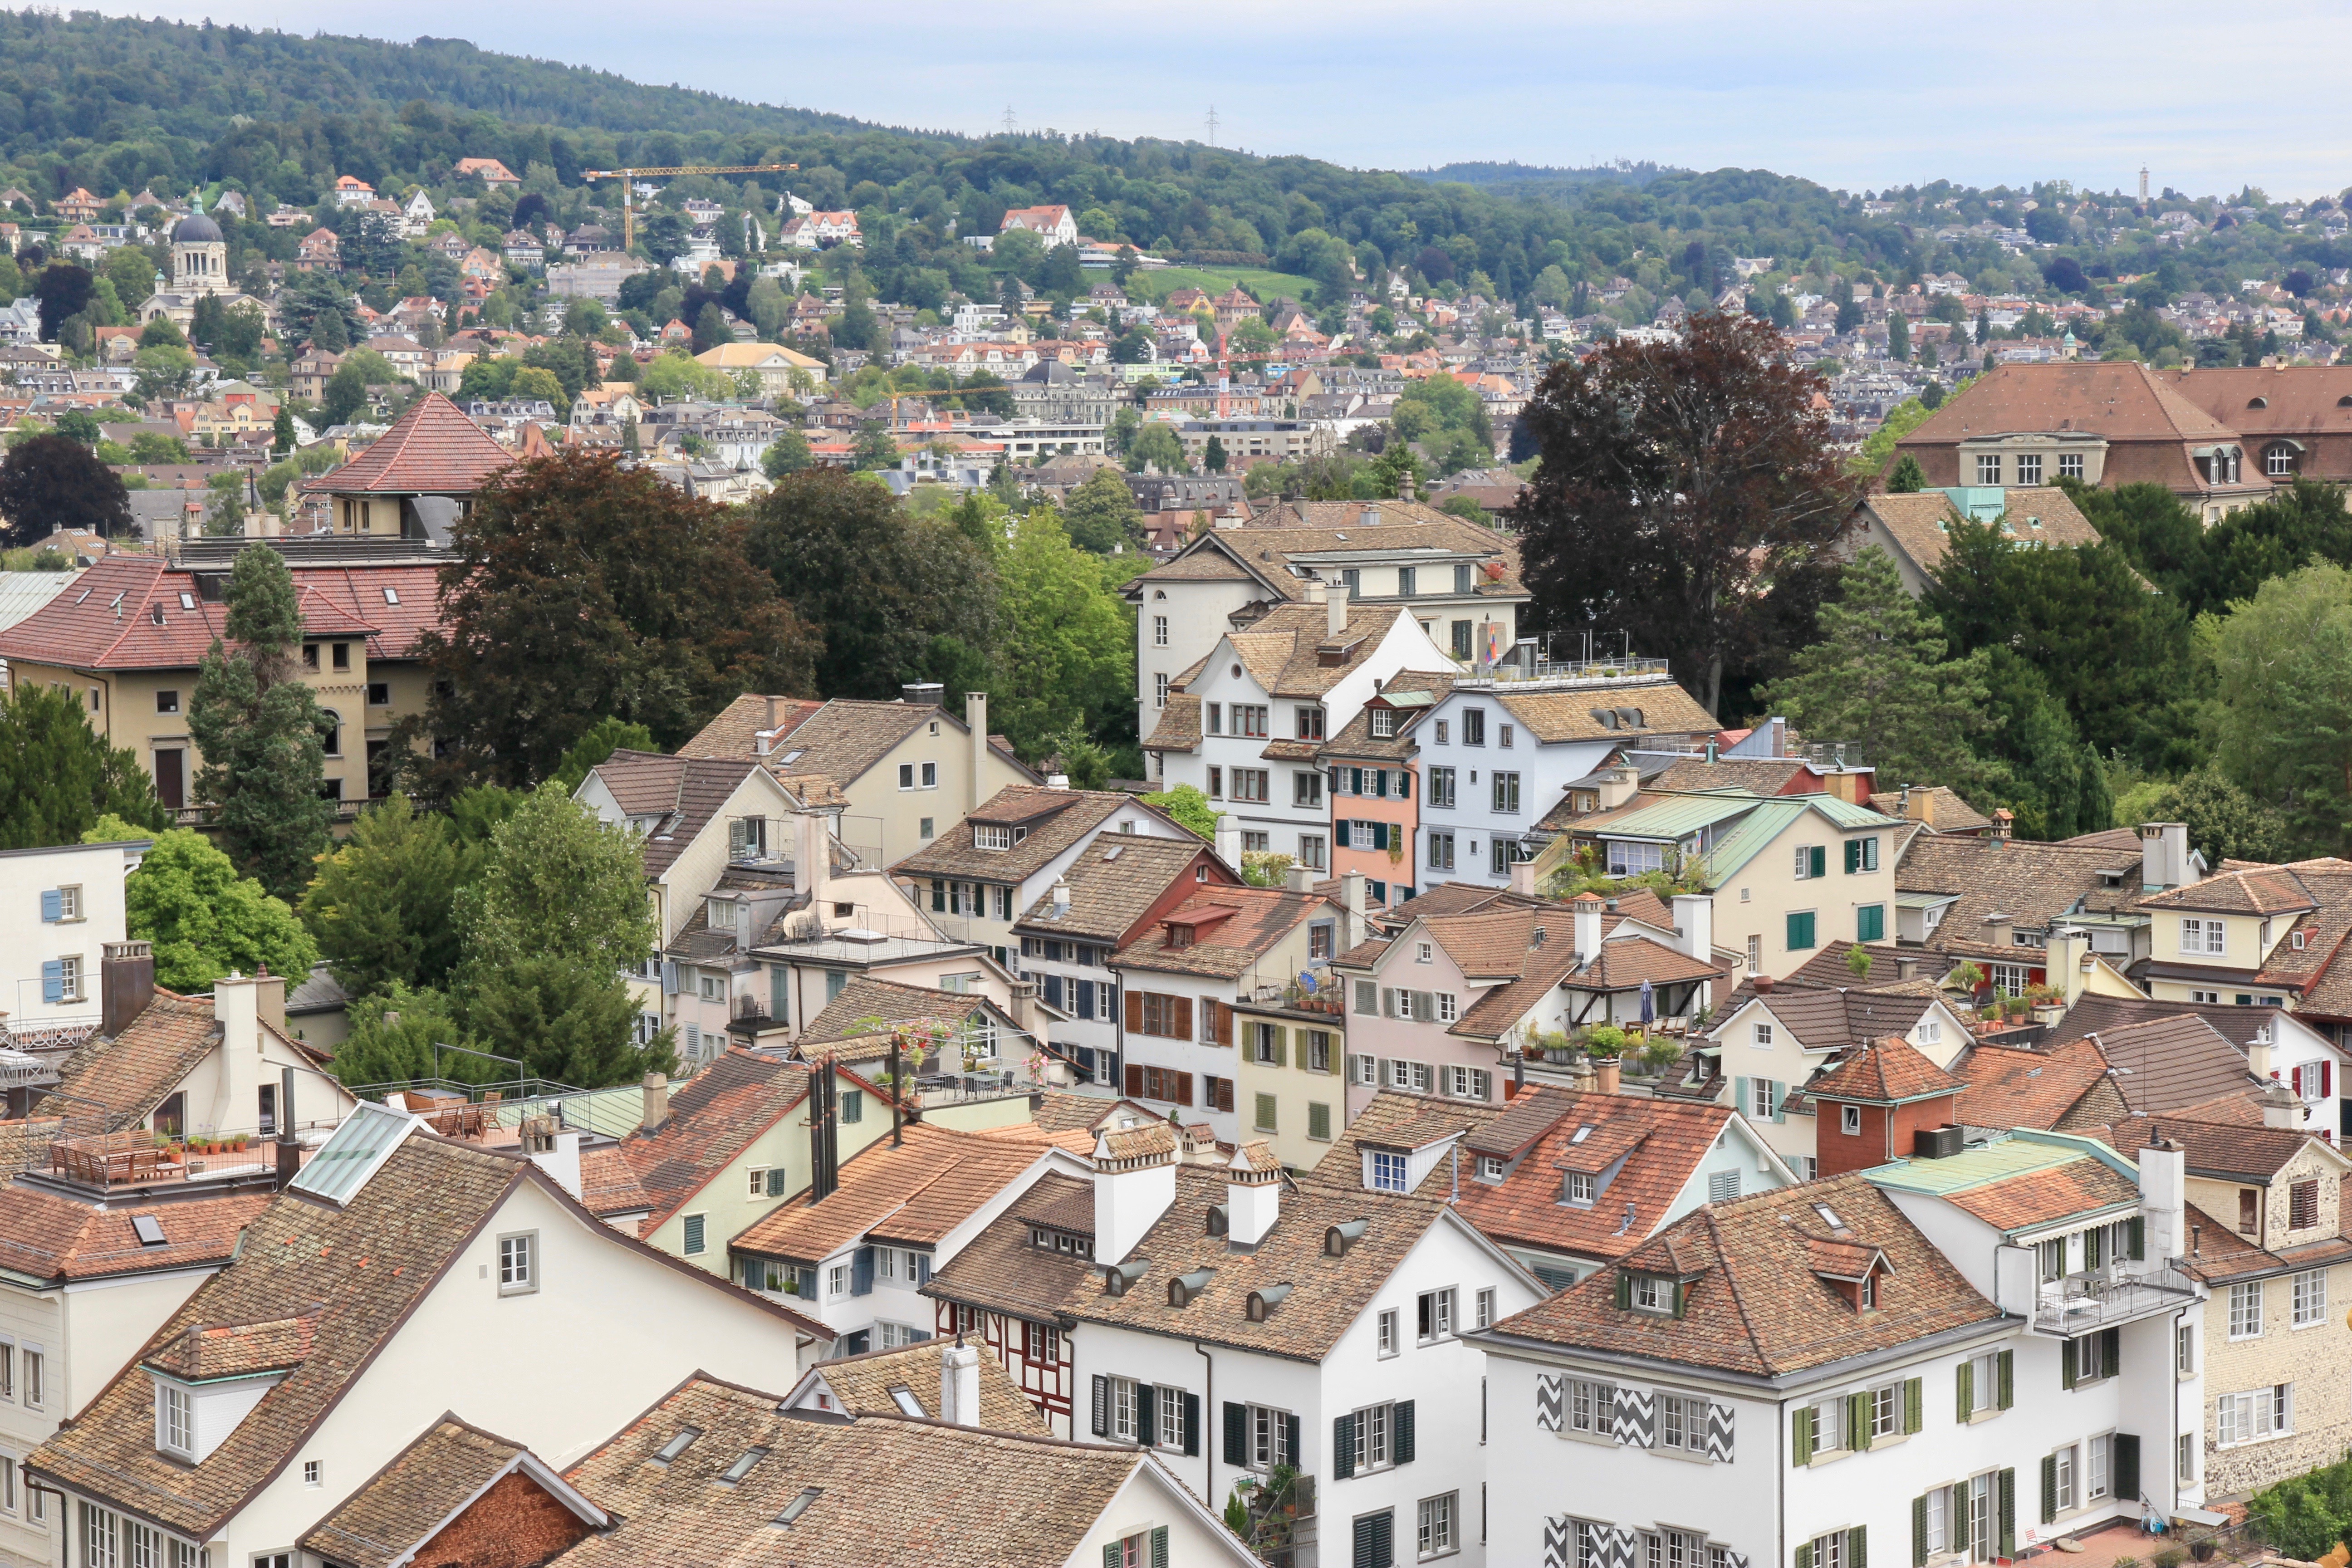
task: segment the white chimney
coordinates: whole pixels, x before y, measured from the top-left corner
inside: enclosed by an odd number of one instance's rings
[[[1595,894],[1585,892],[1570,900],[1572,915],[1577,953],[1580,966],[1588,966],[1599,959],[1602,943],[1603,900]]]
[[[1514,860],[1509,868],[1510,885],[1512,892],[1533,899],[1537,893],[1535,866],[1533,860]]]
[[[1171,1205],[1175,1197],[1178,1154],[1176,1131],[1169,1123],[1156,1121],[1130,1129],[1108,1129],[1098,1133],[1093,1178],[1095,1258],[1097,1264],[1121,1263]]]
[[[2286,1084],[2273,1077],[2257,1092],[2257,1100],[2262,1108],[2264,1126],[2269,1129],[2294,1131],[2300,1128],[2305,1118],[2305,1110],[2301,1100]]]
[[[1286,871],[1286,886],[1288,891],[1303,893],[1311,891],[1318,878],[1313,868],[1294,864]]]
[[[583,1185],[581,1148],[583,1135],[578,1132],[557,1133],[550,1149],[530,1154],[530,1160],[576,1200],[582,1198]]]
[[[256,978],[233,972],[215,982],[214,1012],[221,1029],[219,1086],[210,1122],[220,1132],[248,1131],[258,1128],[262,1053],[260,1014],[262,983]],[[190,1125],[202,1125],[192,1118]]]
[[[981,1426],[979,1354],[977,1348],[959,1342],[948,1345],[941,1352],[939,1419],[949,1424],[976,1427]]]
[[[2079,927],[2064,927],[2052,932],[2048,944],[2045,967],[2048,982],[2059,991],[2062,1004],[2070,1008],[2080,996],[2085,986],[2085,972],[2092,952],[2090,935]]]
[[[971,772],[969,811],[976,811],[992,793],[986,785],[990,771],[987,764],[990,750],[988,728],[988,698],[985,692],[971,691],[966,695],[966,721],[970,730]]]
[[[2182,1257],[2188,1252],[2185,1227],[2185,1152],[2177,1142],[2159,1137],[2156,1143],[2137,1152],[2140,1176],[2141,1207],[2147,1222],[2146,1251],[2150,1261],[2158,1262]]]
[[[794,891],[807,893],[810,914],[821,918],[824,912],[821,902],[831,878],[831,829],[826,814],[805,810],[793,816],[795,850]]]
[[[1242,868],[1242,831],[1230,814],[1219,813],[1214,832],[1214,848],[1218,856],[1232,868],[1238,870]]]
[[[1066,791],[1071,787],[1068,776],[1064,773],[1048,774],[1046,781],[1046,787],[1053,790]]]
[[[1361,872],[1350,870],[1341,877],[1341,904],[1344,911],[1345,924],[1343,950],[1356,946],[1367,939],[1368,924],[1366,910],[1366,879]]]
[[[1057,879],[1051,889],[1053,912],[1056,918],[1066,917],[1071,906],[1070,889],[1066,880]]]
[[[1681,952],[1702,962],[1711,962],[1712,942],[1712,897],[1706,894],[1675,894],[1672,899],[1673,916],[1678,935],[1677,946]]]
[[[1327,635],[1335,638],[1345,629],[1348,618],[1350,590],[1346,584],[1330,584],[1326,586]]]
[[[1241,1247],[1255,1247],[1271,1231],[1279,1216],[1282,1171],[1270,1145],[1261,1140],[1244,1143],[1234,1154],[1227,1169],[1228,1243]]]
[[[2253,1077],[2266,1082],[2274,1077],[2273,1045],[2269,1036],[2268,1025],[2259,1026],[2247,1047],[2248,1068]]]
[[[2183,886],[2188,880],[2189,852],[2186,823],[2150,823],[2141,826],[2144,890],[2158,890]]]
[[[669,1083],[665,1074],[656,1071],[646,1074],[642,1081],[641,1131],[651,1131],[657,1129],[669,1119]]]

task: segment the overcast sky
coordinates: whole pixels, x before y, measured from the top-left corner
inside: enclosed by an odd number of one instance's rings
[[[2332,194],[2352,184],[2352,119],[2325,69],[2352,48],[2352,5],[2273,0],[2250,35],[2247,14],[2168,0],[1919,5],[1807,0],[1794,5],[1677,0],[1599,5],[1581,0],[1496,0],[1459,8],[1371,0],[1201,0],[1176,9],[1004,0],[982,7],[929,0],[865,0],[854,5],[705,0],[670,14],[635,0],[483,6],[454,1],[194,0],[166,15],[370,36],[432,34],[745,98],[841,112],[870,121],[978,133],[1002,126],[1008,105],[1019,127],[1205,139],[1213,105],[1219,142],[1263,153],[1302,153],[1360,167],[1413,168],[1472,159],[1573,165],[1622,157],[1690,167],[1762,167],[1853,191],[1945,178],[1984,186],[2059,177],[2095,189],[2133,188],[2144,163],[2154,188],[2225,194],[2251,182],[2275,195]],[[152,14],[154,5],[99,3],[103,9]]]

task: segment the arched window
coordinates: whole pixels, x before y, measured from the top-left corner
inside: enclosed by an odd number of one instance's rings
[[[333,709],[321,709],[320,712],[324,724],[323,732],[323,752],[330,757],[341,755],[340,743],[341,721],[339,714]]]

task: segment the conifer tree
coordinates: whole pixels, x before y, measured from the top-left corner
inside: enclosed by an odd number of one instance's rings
[[[131,752],[111,747],[92,731],[78,695],[73,691],[20,682],[12,692],[0,693],[0,850],[72,844],[108,814],[148,833],[169,826],[170,817],[158,802],[151,782]]]

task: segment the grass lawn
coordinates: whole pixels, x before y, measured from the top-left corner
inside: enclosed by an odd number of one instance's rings
[[[1182,288],[1199,288],[1215,296],[1238,283],[1263,300],[1283,296],[1304,301],[1316,286],[1312,279],[1269,270],[1242,268],[1178,266],[1158,270],[1135,272],[1129,279],[1129,288],[1157,303],[1169,293]]]

